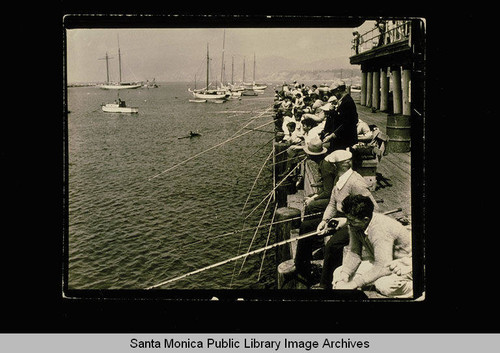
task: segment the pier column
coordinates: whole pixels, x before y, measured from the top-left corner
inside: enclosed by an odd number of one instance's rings
[[[411,115],[411,91],[410,87],[411,83],[411,71],[409,68],[403,67],[402,74],[402,111],[403,115]]]
[[[401,77],[401,73],[399,65],[398,67],[393,67],[391,68],[391,72],[393,84],[393,113],[396,114],[401,114],[402,112],[402,100]]]
[[[362,71],[361,78],[361,93],[360,104],[363,106],[365,106],[367,102],[366,103],[367,99],[367,73],[366,71]]]
[[[388,109],[388,99],[389,85],[389,81],[387,75],[387,68],[382,68],[381,71],[381,89],[380,110],[383,111],[387,111]]]
[[[372,97],[373,79],[373,71],[372,73],[371,71],[367,73],[367,84],[366,101],[366,105],[367,107],[371,107],[372,105]]]
[[[373,71],[372,75],[373,79],[372,90],[372,107],[379,109],[380,107],[380,70],[375,70],[377,71]]]

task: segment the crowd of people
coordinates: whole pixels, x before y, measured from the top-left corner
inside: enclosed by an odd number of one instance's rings
[[[299,235],[315,232],[315,236],[305,237],[298,241],[295,262],[297,278],[312,289],[363,289],[372,287],[385,296],[394,297],[412,297],[412,263],[411,238],[408,230],[396,220],[378,212],[378,206],[365,179],[356,170],[357,161],[366,157],[365,153],[371,154],[370,158],[380,158],[381,144],[385,138],[377,126],[371,126],[359,119],[355,103],[343,81],[331,85],[309,86],[295,82],[291,85],[284,84],[281,90],[275,92],[275,129],[278,140],[287,147],[286,167],[279,176],[281,180],[288,178],[296,182],[296,187],[300,187],[305,170],[312,174],[317,192],[305,196],[303,219],[300,226]],[[319,277],[312,261],[314,253],[322,252],[323,264]],[[308,168],[295,168],[301,163]]]

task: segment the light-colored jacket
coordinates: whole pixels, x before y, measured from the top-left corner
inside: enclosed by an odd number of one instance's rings
[[[323,215],[323,220],[328,220],[336,216],[338,212],[342,212],[342,201],[349,195],[360,195],[368,197],[372,200],[375,210],[378,210],[378,206],[364,178],[358,173],[350,169],[340,177],[337,177],[334,182],[335,184],[333,188],[329,203]]]

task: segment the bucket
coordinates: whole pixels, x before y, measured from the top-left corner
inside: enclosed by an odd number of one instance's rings
[[[387,117],[386,133],[388,137],[388,140],[386,148],[386,152],[401,153],[405,153],[410,151],[411,144],[410,115],[392,114],[388,114]]]

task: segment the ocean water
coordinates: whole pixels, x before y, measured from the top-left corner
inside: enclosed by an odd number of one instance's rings
[[[192,97],[184,83],[161,83],[159,88],[120,91],[120,98],[140,110],[138,114],[118,114],[101,112],[100,105],[115,100],[118,93],[94,87],[73,87],[68,89],[68,214],[68,289],[144,289],[169,279],[247,252],[253,237],[252,250],[265,245],[270,227],[240,232],[236,231],[257,226],[261,218],[264,225],[270,222],[275,207],[261,200],[272,190],[271,162],[257,175],[272,148],[272,123],[255,131],[247,130],[272,121],[271,115],[274,90],[270,85],[262,95],[227,101],[222,104],[188,102]],[[161,289],[235,289],[274,288],[276,274],[273,250],[266,252],[260,279],[258,279],[263,254],[248,257],[243,267],[241,260],[208,270],[165,285]],[[198,132],[203,136],[183,139],[190,131]],[[247,134],[214,148],[231,137],[247,132]],[[273,226],[270,241],[274,240],[275,230]],[[244,218],[260,203],[250,217]],[[257,118],[267,109],[269,113]]]

